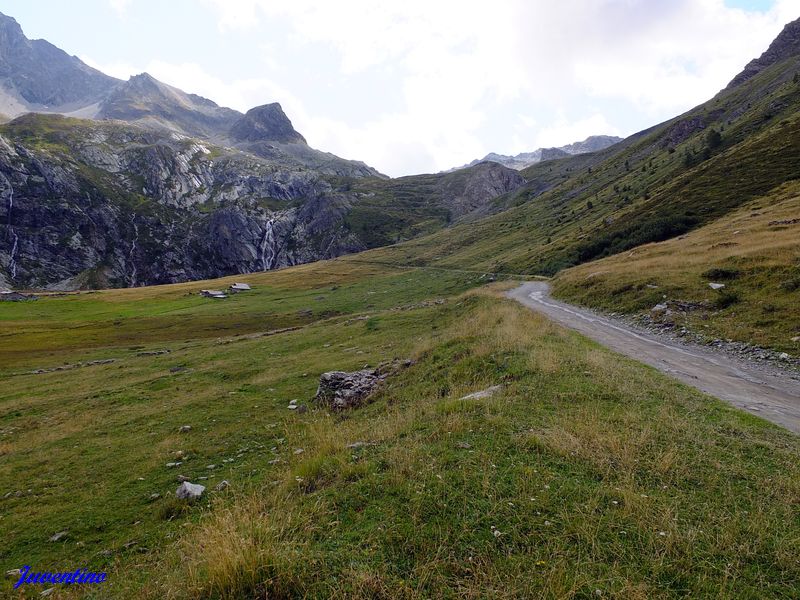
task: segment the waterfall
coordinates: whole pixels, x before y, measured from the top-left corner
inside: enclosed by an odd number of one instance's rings
[[[9,193],[8,199],[7,220],[8,233],[12,240],[12,244],[9,262],[8,265],[8,271],[12,280],[16,278],[17,270],[16,256],[18,251],[18,246],[19,238],[14,229],[12,223],[13,199],[14,192],[13,187],[8,179],[4,175],[3,177],[8,185]]]
[[[276,243],[273,226],[274,221],[273,219],[269,219],[266,224],[263,236],[260,245],[260,259],[262,271],[271,270],[274,266],[277,255]]]
[[[17,270],[16,262],[15,257],[17,252],[18,246],[18,236],[14,230],[11,227],[9,230],[12,237],[13,241],[9,263],[8,268],[12,280],[16,278]]]
[[[128,261],[131,266],[131,273],[129,279],[129,287],[136,287],[137,269],[134,254],[137,247],[137,243],[139,236],[138,226],[135,221],[135,215],[132,215],[131,221],[134,231],[134,235],[129,252]]]

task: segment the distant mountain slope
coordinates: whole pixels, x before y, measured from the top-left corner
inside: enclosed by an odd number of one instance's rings
[[[218,146],[163,129],[152,129],[118,121],[79,120],[58,115],[27,114],[0,127],[0,287],[46,287],[58,289],[131,286],[182,281],[277,268],[355,252],[441,228],[470,211],[479,211],[496,197],[525,183],[520,174],[499,165],[482,165],[445,176],[420,176],[393,180],[377,177],[336,176],[307,168],[306,162],[283,152],[266,159],[247,152]]]
[[[771,66],[796,56],[800,55],[800,19],[786,25],[778,36],[760,57],[752,60],[729,84],[727,90],[736,87]]]
[[[299,162],[310,168],[329,175],[368,176],[382,176],[379,172],[359,161],[347,160],[310,147],[303,136],[294,129],[279,104],[273,103],[253,108],[245,114],[219,105],[208,99],[186,92],[164,83],[145,73],[133,76],[126,82],[105,75],[43,40],[29,40],[13,18],[0,14],[0,113],[13,118],[28,112],[56,113],[83,119],[123,121],[152,129],[160,129],[194,137],[224,146],[232,146],[278,162]]]
[[[44,40],[30,40],[25,37],[19,24],[12,18],[0,13],[0,112],[12,117],[30,111],[62,112],[72,110],[101,101],[120,81],[86,65],[76,57],[71,56]]]
[[[173,129],[185,134],[203,138],[211,138],[227,131],[242,115],[237,111],[219,106],[212,101],[193,94],[189,94],[159,81],[146,73],[141,73],[120,84],[100,103],[96,114],[87,116],[100,119],[114,119],[137,123],[141,125]]]
[[[514,156],[490,153],[483,158],[474,160],[467,164],[456,168],[451,171],[488,161],[498,163],[510,168],[521,170],[539,162],[561,158],[571,155],[600,151],[619,142],[622,138],[604,135],[594,135],[580,142],[576,142],[557,148],[540,148],[531,152],[520,153]]]

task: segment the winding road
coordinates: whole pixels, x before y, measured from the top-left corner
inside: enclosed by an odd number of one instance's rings
[[[656,368],[691,386],[797,433],[800,433],[800,380],[787,375],[782,377],[777,373],[769,373],[746,362],[718,352],[661,338],[601,316],[589,310],[552,299],[549,295],[549,285],[544,282],[528,282],[507,293],[509,297],[565,326],[571,328],[613,350]]]

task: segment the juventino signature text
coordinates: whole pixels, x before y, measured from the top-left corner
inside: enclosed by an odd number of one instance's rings
[[[88,584],[94,584],[104,582],[107,576],[105,572],[97,573],[79,569],[73,572],[30,572],[30,566],[25,565],[20,571],[20,577],[14,586],[15,590],[23,584]]]

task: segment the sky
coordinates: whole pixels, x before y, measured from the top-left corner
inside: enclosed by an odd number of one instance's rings
[[[629,135],[672,117],[712,97],[751,60],[762,53],[786,23],[800,17],[800,0],[407,0],[392,2],[373,0],[81,0],[78,4],[59,0],[0,0],[0,11],[17,19],[29,39],[44,38],[110,75],[125,79],[144,71],[165,82],[241,111],[270,102],[279,101],[294,125],[314,147],[365,162],[392,176],[444,170],[494,152],[511,154],[574,142],[595,134]]]

